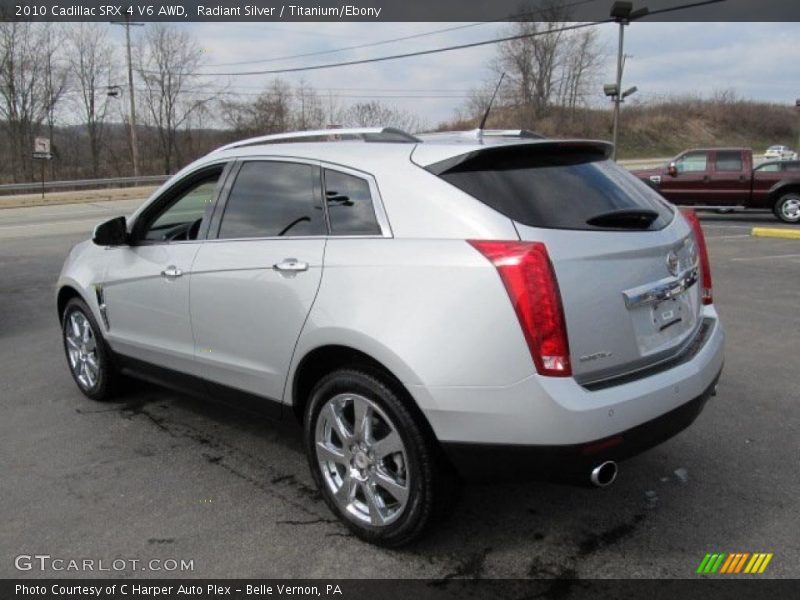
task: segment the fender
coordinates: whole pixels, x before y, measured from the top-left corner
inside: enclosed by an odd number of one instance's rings
[[[373,338],[358,331],[339,327],[324,327],[302,332],[295,349],[284,387],[282,403],[288,405],[293,405],[294,384],[296,372],[305,357],[315,350],[327,346],[343,346],[362,353],[380,363],[402,383],[406,385],[420,385],[420,378],[402,358],[389,348]]]
[[[781,194],[789,189],[792,189],[800,191],[800,177],[796,177],[792,178],[784,179],[774,185],[769,191],[769,197],[772,198],[777,195]]]

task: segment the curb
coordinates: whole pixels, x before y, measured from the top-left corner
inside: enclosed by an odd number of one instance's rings
[[[754,227],[752,230],[751,235],[757,237],[783,238],[784,239],[800,239],[800,229],[788,229],[770,228]]]

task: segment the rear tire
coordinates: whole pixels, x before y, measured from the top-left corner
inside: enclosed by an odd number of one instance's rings
[[[420,536],[433,521],[446,497],[441,488],[447,481],[435,442],[396,392],[380,376],[356,369],[341,369],[326,375],[313,388],[305,411],[304,428],[307,457],[313,477],[329,507],[356,536],[371,543],[388,547],[404,546]]]
[[[82,299],[76,297],[69,300],[62,316],[62,338],[68,366],[74,380],[83,394],[96,401],[105,401],[111,399],[114,395],[119,377],[114,361],[113,355],[90,309]]]
[[[795,224],[800,223],[800,192],[789,192],[778,199],[773,210],[777,218],[786,223]]]

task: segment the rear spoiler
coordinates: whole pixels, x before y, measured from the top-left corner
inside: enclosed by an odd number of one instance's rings
[[[426,166],[425,169],[437,176],[452,170],[467,170],[506,169],[527,166],[552,166],[600,161],[609,159],[613,150],[613,144],[603,141],[567,140],[549,140],[527,143],[516,143],[485,147],[469,151]]]

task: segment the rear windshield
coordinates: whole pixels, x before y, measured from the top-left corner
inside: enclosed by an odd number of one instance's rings
[[[630,229],[599,219],[605,225],[592,225],[589,221],[610,213],[632,211],[656,212],[648,226],[636,228],[654,230],[664,228],[672,219],[673,211],[657,192],[622,168],[606,158],[604,152],[581,149],[527,146],[509,146],[504,148],[489,149],[429,166],[429,170],[463,191],[517,222],[535,227],[581,230],[601,230]]]

